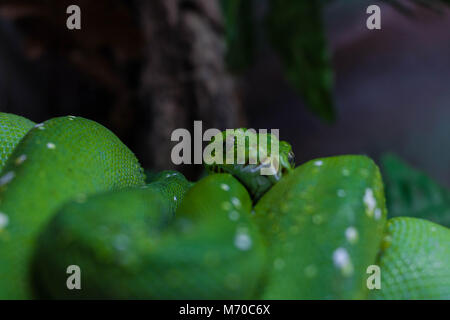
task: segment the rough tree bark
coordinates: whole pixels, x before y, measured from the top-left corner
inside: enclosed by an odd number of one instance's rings
[[[149,111],[147,120],[148,130],[145,134],[145,142],[146,152],[139,152],[151,158],[143,160],[157,170],[175,168],[170,157],[173,144],[170,140],[172,131],[177,128],[191,128],[194,120],[203,120],[203,128],[213,127],[221,129],[241,126],[244,121],[237,92],[237,87],[231,76],[227,73],[225,63],[225,53],[224,30],[219,1],[213,0],[155,0],[149,1],[137,0],[145,44],[145,60],[141,78],[140,98],[142,107]]]

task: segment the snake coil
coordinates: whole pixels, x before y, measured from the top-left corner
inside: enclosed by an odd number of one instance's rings
[[[152,183],[145,185],[142,170],[131,152],[103,127],[84,119],[67,117],[51,120],[34,128],[22,139],[17,139],[0,178],[0,214],[8,213],[8,225],[0,225],[0,270],[11,275],[11,280],[0,279],[0,298],[29,297],[29,283],[33,284],[34,296],[42,298],[231,299],[450,299],[450,233],[447,228],[422,219],[401,217],[388,220],[382,177],[376,164],[368,157],[351,155],[316,159],[295,168],[290,144],[279,140],[279,166],[272,176],[261,176],[259,171],[275,154],[260,151],[259,142],[277,139],[274,135],[258,135],[243,129],[236,130],[231,146],[234,152],[243,147],[246,155],[240,164],[210,163],[206,166],[210,174],[193,185],[179,173],[171,171],[161,172]],[[82,271],[82,290],[67,290],[67,269],[69,265],[78,265]],[[367,286],[368,266],[380,266],[382,281],[380,290],[369,290]],[[231,138],[225,131],[221,136],[225,142]],[[26,159],[17,165],[17,160],[24,154]]]

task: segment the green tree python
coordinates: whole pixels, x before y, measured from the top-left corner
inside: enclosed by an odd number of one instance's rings
[[[76,117],[56,118],[35,126],[26,120],[22,125],[11,115],[1,114],[1,138],[4,158],[8,158],[0,176],[0,273],[9,275],[0,279],[0,299],[48,298],[153,299],[450,299],[450,234],[448,228],[424,219],[401,217],[388,219],[382,178],[376,163],[364,156],[351,155],[316,159],[295,167],[290,144],[280,141],[278,167],[273,176],[260,176],[259,170],[274,159],[272,153],[261,153],[259,147],[246,143],[243,164],[214,163],[206,165],[209,175],[191,184],[179,172],[163,171],[145,185],[143,171],[133,154],[109,131],[95,122]],[[81,270],[82,290],[69,290],[66,285],[67,267],[76,264]],[[381,271],[381,289],[368,290],[368,267],[378,265]],[[274,135],[257,135],[257,142],[277,140]],[[256,136],[242,128],[237,135]],[[240,143],[236,138],[233,143],[236,152]],[[15,129],[19,134],[7,134]]]
[[[37,235],[58,207],[70,199],[82,200],[90,194],[102,191],[119,189],[127,187],[144,185],[144,177],[142,168],[132,152],[111,132],[95,122],[81,118],[69,116],[50,120],[36,125],[20,139],[8,134],[11,130],[2,128],[1,132],[7,132],[1,139],[2,143],[8,144],[19,141],[8,158],[1,172],[0,201],[1,222],[0,227],[0,275],[8,275],[0,277],[0,298],[27,298],[30,292],[29,261],[35,246]]]
[[[4,113],[0,112],[0,135],[1,139],[0,152],[0,173],[7,159],[11,154],[18,143],[23,137],[35,124],[31,121],[27,119],[17,115]]]

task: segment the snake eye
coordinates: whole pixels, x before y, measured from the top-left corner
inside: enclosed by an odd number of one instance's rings
[[[290,151],[288,154],[288,160],[291,166],[294,167],[295,165],[295,153],[294,155],[293,151]]]

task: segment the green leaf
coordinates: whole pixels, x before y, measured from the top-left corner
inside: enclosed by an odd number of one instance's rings
[[[322,1],[318,0],[270,0],[270,6],[267,21],[267,25],[269,38],[274,48],[278,53],[285,68],[286,76],[291,83],[302,95],[310,110],[324,119],[331,122],[335,119],[335,113],[332,94],[333,82],[331,63],[322,22]]]
[[[252,15],[252,0],[221,0],[222,9],[225,22],[225,30],[227,49],[226,62],[229,69],[235,72],[241,72],[251,65],[254,55],[254,31]]]
[[[390,217],[405,216],[421,218],[429,220],[445,226],[450,227],[450,192],[425,174],[413,168],[394,155],[387,154],[383,156],[381,160],[381,165],[385,183],[387,204]]]

